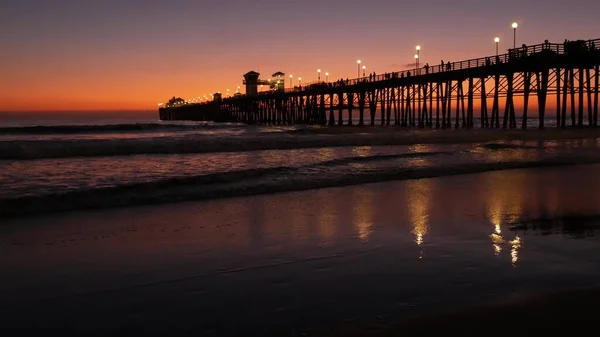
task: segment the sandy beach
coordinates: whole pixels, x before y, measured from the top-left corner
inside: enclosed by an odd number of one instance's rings
[[[43,331],[80,334],[115,335],[290,336],[326,336],[378,326],[371,333],[411,328],[416,332],[422,321],[407,318],[428,317],[436,313],[449,313],[505,299],[593,286],[600,280],[597,251],[599,242],[593,235],[598,225],[600,186],[599,165],[513,170],[215,200],[66,213],[9,219],[0,226],[0,263],[6,272],[0,283],[2,330],[11,334]],[[487,315],[505,323],[515,319],[502,308]],[[447,318],[448,326],[456,327],[456,320]]]

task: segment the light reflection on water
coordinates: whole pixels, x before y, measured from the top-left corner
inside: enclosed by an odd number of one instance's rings
[[[155,284],[140,292],[126,288],[106,296],[106,301],[142,303],[149,311],[157,305],[145,295],[153,292],[168,294],[160,306],[186,308],[185,303],[194,303],[195,316],[200,322],[211,323],[227,319],[229,325],[244,326],[254,321],[276,320],[292,326],[310,326],[313,322],[342,320],[348,317],[370,317],[381,312],[398,313],[439,305],[501,297],[516,292],[529,292],[600,282],[600,271],[589,266],[598,264],[599,237],[587,236],[537,235],[536,231],[516,230],[511,226],[538,217],[553,219],[572,213],[600,215],[600,165],[561,168],[518,170],[357,186],[193,203],[67,214],[9,221],[0,227],[0,263],[8,270],[2,281],[0,295],[16,316],[26,304],[39,298],[149,283]],[[92,312],[97,304],[81,296],[80,313],[65,313],[69,319]],[[60,312],[48,318],[60,325]],[[160,282],[179,279],[168,287]],[[587,225],[594,232],[598,222]]]

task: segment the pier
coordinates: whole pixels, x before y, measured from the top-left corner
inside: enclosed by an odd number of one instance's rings
[[[321,81],[290,88],[280,85],[269,91],[259,92],[247,86],[257,84],[245,82],[248,94],[225,98],[216,93],[212,102],[159,108],[160,120],[210,120],[265,125],[353,125],[353,117],[358,113],[358,125],[394,125],[419,128],[526,128],[530,106],[536,105],[540,128],[544,128],[548,109],[556,110],[556,125],[561,128],[569,127],[598,126],[600,59],[600,39],[541,44],[511,49],[507,53],[463,61],[418,67],[414,69],[331,82]],[[517,108],[515,97],[521,97],[522,107]]]

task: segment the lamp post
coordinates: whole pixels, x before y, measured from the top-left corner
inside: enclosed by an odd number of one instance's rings
[[[497,37],[493,40],[495,41],[496,49],[496,56],[498,56],[499,52],[499,41],[500,41],[499,37]]]
[[[364,64],[362,67],[362,76],[365,77],[365,73],[366,67]]]
[[[319,69],[317,70],[318,76],[318,82],[320,82],[321,69]]]
[[[360,70],[361,60],[357,60],[357,69],[358,69],[357,73],[357,77],[360,77]]]
[[[301,86],[301,77],[299,77],[298,80],[299,86]]]
[[[513,21],[512,26],[514,32],[513,43],[513,49],[516,49],[516,33],[518,25],[518,23]]]
[[[415,54],[414,57],[416,61],[416,66],[415,70],[418,69],[419,63],[419,55],[417,54]]]
[[[327,71],[325,74],[326,78],[326,82],[329,82],[328,78],[329,74]]]
[[[421,49],[420,45],[417,45],[416,48],[417,53],[416,60],[416,67],[419,68],[420,51]]]
[[[291,73],[289,77],[290,77],[290,88],[292,88],[293,84],[293,76]]]
[[[239,93],[240,91],[240,86],[237,86],[236,93]]]

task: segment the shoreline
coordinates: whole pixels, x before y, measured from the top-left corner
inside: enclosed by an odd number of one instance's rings
[[[234,189],[211,189],[209,184],[205,189],[195,189],[189,190],[184,186],[159,195],[135,194],[135,186],[131,186],[130,191],[120,188],[99,188],[93,191],[97,194],[90,198],[89,191],[77,191],[56,196],[45,196],[23,197],[12,199],[0,199],[0,216],[7,218],[23,218],[43,216],[47,214],[58,214],[67,212],[123,208],[140,206],[174,204],[184,202],[195,202],[267,195],[341,187],[357,186],[378,183],[437,178],[524,169],[546,169],[566,167],[592,165],[600,163],[600,158],[595,159],[589,158],[580,159],[576,162],[569,158],[538,161],[497,163],[492,165],[487,163],[470,165],[451,169],[445,167],[433,168],[424,171],[412,170],[407,170],[385,174],[364,176],[359,179],[354,178],[347,180],[330,181],[317,186],[310,182],[299,180],[291,180],[286,184],[275,185],[261,184],[250,184]],[[128,195],[128,203],[123,203],[120,198],[115,198],[115,194],[123,194]],[[27,207],[38,207],[33,211]]]

